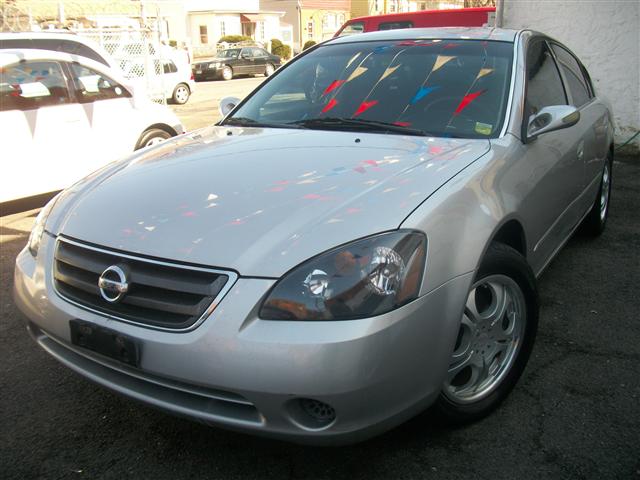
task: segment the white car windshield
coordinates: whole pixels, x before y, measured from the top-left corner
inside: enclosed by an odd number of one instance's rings
[[[293,62],[247,100],[224,124],[233,125],[331,129],[366,129],[396,133],[463,138],[490,138],[498,136],[504,119],[511,76],[513,43],[489,41],[429,39],[379,42],[360,42],[322,46]]]

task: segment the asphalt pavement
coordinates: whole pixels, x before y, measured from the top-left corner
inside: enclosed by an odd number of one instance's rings
[[[493,479],[640,479],[640,321],[638,291],[640,280],[640,157],[615,161],[611,216],[605,233],[595,240],[574,236],[540,279],[541,305],[540,328],[533,355],[521,381],[504,404],[487,419],[466,427],[448,428],[426,413],[379,437],[358,445],[332,448],[305,447],[221,430],[176,418],[121,397],[83,379],[48,356],[29,338],[11,296],[13,268],[17,252],[24,247],[35,211],[0,218],[0,445],[0,476],[5,479],[67,478],[234,479]]]
[[[246,77],[235,78],[229,81],[217,80],[202,82],[197,82],[194,91],[186,104],[182,105],[169,105],[178,116],[185,126],[188,132],[190,131],[210,125],[221,119],[221,115],[219,112],[219,104],[222,99],[226,97],[232,97],[243,98],[267,78],[263,76],[250,76]]]

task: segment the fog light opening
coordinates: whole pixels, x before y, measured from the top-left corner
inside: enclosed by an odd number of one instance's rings
[[[315,399],[305,398],[299,398],[292,401],[289,405],[289,412],[293,421],[300,426],[306,429],[318,430],[326,428],[332,424],[336,418],[336,411],[332,406],[324,402]]]

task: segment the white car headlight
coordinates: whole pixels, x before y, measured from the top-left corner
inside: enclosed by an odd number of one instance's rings
[[[221,64],[220,62],[213,62],[208,65],[208,68],[213,69],[218,68],[222,65]]]
[[[331,250],[303,263],[283,276],[270,291],[260,310],[259,317],[268,320],[346,320],[379,315],[395,309],[417,298],[421,287],[426,255],[426,238],[423,233],[409,230],[401,230],[368,237]]]
[[[28,248],[31,254],[36,257],[38,252],[42,236],[45,229],[47,219],[61,194],[58,194],[48,202],[40,211],[36,218],[35,223],[28,240]]]

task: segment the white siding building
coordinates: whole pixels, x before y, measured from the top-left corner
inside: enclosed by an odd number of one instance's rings
[[[577,54],[589,71],[597,91],[609,99],[613,106],[616,125],[616,143],[620,146],[640,130],[640,0],[592,0],[570,1],[546,0],[503,0],[503,26],[509,28],[527,28],[543,32],[564,43]],[[640,135],[631,144],[630,151],[640,151]]]

